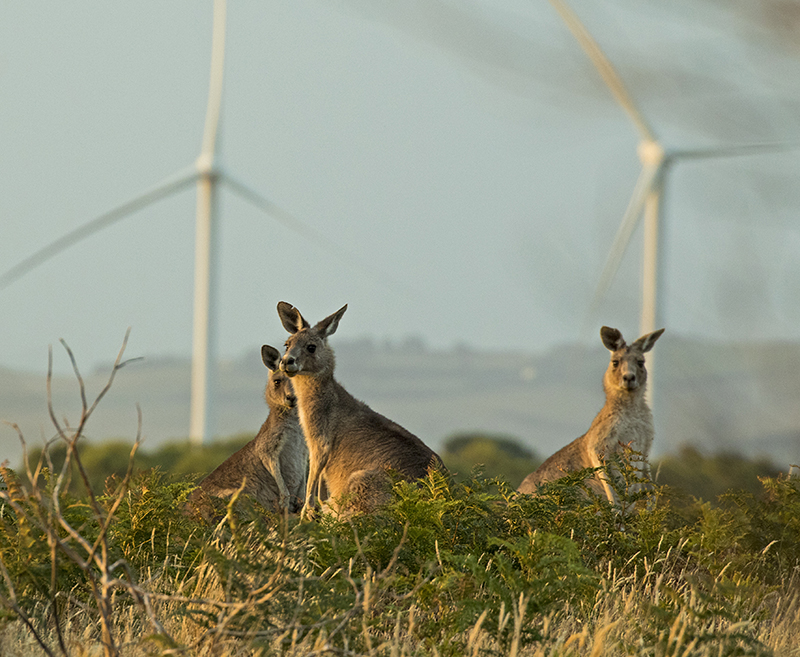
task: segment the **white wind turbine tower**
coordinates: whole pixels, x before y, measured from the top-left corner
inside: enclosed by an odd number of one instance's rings
[[[226,15],[226,0],[214,0],[211,70],[208,101],[201,152],[194,165],[171,176],[154,187],[73,230],[49,244],[0,275],[0,291],[32,270],[76,243],[136,212],[196,183],[197,193],[191,396],[189,436],[193,443],[199,444],[210,437],[213,425],[210,395],[214,382],[216,358],[216,296],[218,229],[217,195],[219,184],[223,182],[238,195],[293,230],[301,233],[308,239],[331,246],[330,242],[259,194],[221,169],[216,154],[222,97],[225,47]]]
[[[661,201],[670,167],[679,160],[722,158],[793,149],[799,145],[790,143],[782,144],[770,143],[737,145],[703,149],[665,149],[635,104],[618,74],[597,43],[564,0],[549,0],[593,64],[618,103],[628,115],[641,138],[637,150],[642,166],[640,173],[599,279],[589,315],[594,316],[610,287],[639,220],[644,216],[644,235],[640,324],[640,334],[655,331],[661,325],[660,290],[659,240],[661,229]],[[649,370],[653,369],[653,354],[649,354]],[[652,385],[648,391],[652,396]]]

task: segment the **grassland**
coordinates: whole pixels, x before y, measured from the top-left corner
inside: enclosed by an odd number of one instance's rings
[[[4,468],[0,529],[0,608],[0,655],[110,655],[182,654],[202,655],[797,655],[800,633],[800,484],[784,476],[764,479],[762,494],[732,493],[718,504],[676,501],[668,489],[638,490],[633,469],[624,467],[617,484],[622,502],[617,509],[582,492],[583,472],[548,487],[535,497],[516,497],[504,482],[475,475],[459,483],[436,471],[418,486],[398,482],[393,502],[378,515],[342,520],[324,516],[310,522],[276,516],[244,499],[219,506],[214,521],[206,522],[185,503],[194,485],[189,479],[172,480],[156,470],[108,482],[105,492],[74,495],[46,468],[32,481]]]
[[[122,473],[99,482],[85,444],[85,427],[122,364],[118,360],[108,384],[90,405],[79,377],[81,406],[78,423],[68,427],[51,412],[56,434],[52,442],[14,470],[0,467],[0,655],[271,655],[612,656],[693,657],[800,654],[800,480],[783,475],[766,476],[712,500],[697,498],[668,486],[644,486],[627,456],[612,470],[620,504],[612,506],[588,492],[582,483],[591,471],[579,472],[542,488],[536,496],[516,496],[507,480],[476,471],[456,477],[435,470],[417,484],[396,482],[392,502],[377,514],[343,519],[322,515],[309,522],[275,514],[242,497],[202,512],[187,501],[197,477],[135,466],[139,440],[122,448],[127,466]],[[451,444],[467,460],[474,458],[475,439]],[[698,472],[707,464],[693,456]],[[740,468],[738,479],[751,476]]]

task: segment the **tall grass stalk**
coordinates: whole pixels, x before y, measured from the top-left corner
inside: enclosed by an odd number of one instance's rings
[[[272,514],[240,494],[212,509],[210,523],[187,502],[195,483],[154,470],[110,480],[102,492],[95,489],[78,450],[87,421],[123,364],[124,343],[105,389],[91,405],[70,351],[81,399],[80,419],[72,429],[49,412],[57,433],[21,476],[4,466],[0,474],[0,655],[303,655],[588,657],[614,656],[693,657],[800,654],[800,485],[788,477],[764,478],[761,495],[734,491],[716,508],[697,501],[680,502],[666,487],[650,487],[638,478],[635,453],[606,468],[621,501],[614,507],[591,493],[585,482],[595,470],[575,473],[541,488],[536,496],[517,496],[505,481],[474,475],[458,483],[436,470],[418,484],[396,483],[392,502],[373,515],[345,519],[324,515],[312,523]],[[56,472],[48,449],[60,445],[67,450]],[[67,485],[74,475],[84,489],[78,495]],[[130,449],[132,464],[139,438]]]

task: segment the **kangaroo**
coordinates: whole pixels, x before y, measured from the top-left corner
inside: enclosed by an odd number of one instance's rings
[[[240,488],[245,477],[246,481],[243,492],[252,496],[265,507],[297,513],[305,496],[308,456],[308,452],[303,434],[298,421],[297,402],[290,379],[279,370],[280,354],[273,346],[264,345],[261,350],[263,362],[270,371],[265,391],[265,399],[269,409],[269,414],[255,438],[221,464],[200,483],[201,490],[206,494],[218,497],[229,497]]]
[[[299,418],[309,449],[309,477],[301,517],[308,517],[312,512],[317,500],[324,501],[323,486],[327,488],[330,509],[337,513],[369,512],[389,500],[390,480],[386,470],[394,470],[408,480],[424,477],[430,467],[444,468],[441,459],[417,437],[399,425],[376,412],[350,394],[334,378],[335,357],[327,339],[335,333],[347,305],[319,322],[312,328],[296,308],[285,302],[279,302],[278,313],[284,328],[290,333],[280,367],[291,378],[297,398]]]
[[[620,452],[622,446],[629,446],[644,456],[642,475],[650,477],[646,459],[654,437],[653,417],[645,399],[647,376],[644,354],[652,349],[655,343],[663,333],[663,329],[644,335],[628,346],[619,330],[603,326],[600,331],[603,344],[611,353],[610,362],[603,379],[603,385],[606,396],[605,404],[593,421],[587,433],[565,446],[542,463],[537,470],[527,476],[516,490],[521,493],[533,493],[540,484],[558,479],[569,472],[587,468],[599,467],[605,458]],[[588,483],[598,493],[604,493],[612,504],[616,502],[616,497],[607,479],[602,476],[597,476]]]

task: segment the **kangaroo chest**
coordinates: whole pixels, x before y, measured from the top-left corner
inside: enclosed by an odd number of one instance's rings
[[[653,440],[654,431],[650,414],[646,412],[630,412],[609,414],[598,423],[596,449],[607,454],[618,453],[621,444],[630,446],[630,448],[647,456]]]
[[[349,398],[339,393],[338,387],[334,384],[318,387],[308,387],[295,385],[295,390],[298,397],[298,409],[299,421],[311,451],[318,449],[326,452],[330,450],[337,435],[342,432],[342,425],[347,423],[348,419],[353,413],[352,405]]]
[[[297,421],[287,422],[283,430],[283,447],[280,454],[281,469],[287,485],[290,489],[301,480],[305,479],[306,464],[308,457],[308,451],[303,430]]]
[[[332,442],[332,433],[329,418],[317,412],[310,408],[305,408],[301,407],[299,411],[299,423],[311,449],[325,449],[329,448]]]

